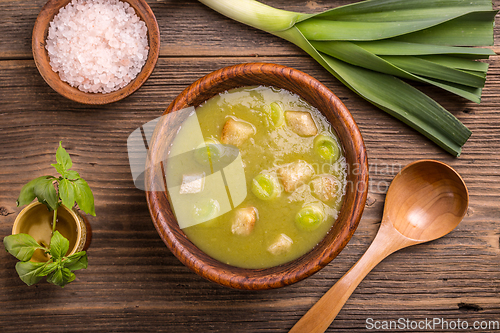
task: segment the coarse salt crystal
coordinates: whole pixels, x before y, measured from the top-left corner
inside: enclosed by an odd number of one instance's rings
[[[60,79],[85,92],[98,93],[108,93],[122,88],[135,78],[145,64],[149,50],[146,27],[129,4],[118,0],[74,0],[69,4],[61,9],[50,24],[46,44],[51,66],[54,71],[59,73]]]

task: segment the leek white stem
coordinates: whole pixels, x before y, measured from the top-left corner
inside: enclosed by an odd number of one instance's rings
[[[231,0],[199,0],[200,2],[222,14],[247,25],[269,32],[274,32],[286,30],[292,27],[297,23],[309,17],[311,15],[287,11],[268,6],[257,1],[251,0],[241,0],[237,1]]]

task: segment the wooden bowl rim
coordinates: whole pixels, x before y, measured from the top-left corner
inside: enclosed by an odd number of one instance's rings
[[[159,56],[160,46],[160,33],[157,21],[155,16],[148,4],[142,0],[121,0],[129,3],[135,10],[137,14],[146,24],[148,31],[148,43],[149,47],[148,58],[141,71],[128,85],[118,90],[106,94],[100,93],[86,93],[76,88],[61,80],[58,73],[54,72],[50,66],[48,53],[45,47],[48,30],[50,23],[61,8],[67,5],[72,0],[49,0],[42,8],[35,22],[32,35],[32,47],[33,57],[37,68],[43,78],[50,87],[61,95],[69,99],[83,104],[96,105],[102,105],[112,103],[120,100],[130,95],[140,88],[147,80],[155,68]]]
[[[365,146],[359,129],[351,115],[345,106],[335,94],[317,80],[307,74],[292,68],[280,65],[265,63],[246,63],[223,68],[213,72],[199,79],[184,90],[167,108],[163,115],[192,106],[186,103],[191,94],[198,94],[200,89],[210,89],[225,81],[258,73],[277,76],[283,79],[305,84],[313,84],[321,96],[333,103],[338,116],[345,125],[352,132],[351,142],[357,152],[355,159],[350,163],[357,163],[359,171],[355,177],[357,181],[363,184],[365,191],[354,191],[353,203],[352,207],[348,208],[350,218],[341,226],[341,230],[326,247],[317,246],[307,253],[296,259],[281,265],[263,269],[248,269],[227,265],[212,258],[197,248],[185,235],[179,228],[176,221],[169,223],[162,210],[156,208],[166,204],[171,209],[166,194],[162,192],[146,191],[146,197],[152,220],[161,238],[170,250],[180,261],[202,277],[221,285],[237,289],[257,290],[277,288],[295,283],[315,273],[334,259],[347,244],[354,233],[360,221],[366,200],[368,189],[368,165]],[[147,189],[147,183],[154,181],[154,174],[146,172],[145,180]],[[154,141],[150,147],[150,159],[155,161],[154,150]],[[325,242],[328,236],[319,244]],[[343,204],[341,211],[345,208]]]

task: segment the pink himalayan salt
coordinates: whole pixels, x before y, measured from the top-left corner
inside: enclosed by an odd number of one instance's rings
[[[48,52],[52,69],[57,72],[62,80],[84,92],[99,93],[108,93],[124,87],[139,74],[148,57],[148,51],[147,28],[144,22],[136,15],[135,11],[128,3],[117,0],[73,0],[56,15],[50,25],[46,42],[46,48]]]

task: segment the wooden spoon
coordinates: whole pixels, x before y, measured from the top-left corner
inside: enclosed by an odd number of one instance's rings
[[[363,256],[293,327],[289,332],[324,332],[330,325],[354,290],[363,279],[376,265],[393,252],[412,245],[427,242],[441,237],[452,231],[460,222],[466,213],[468,205],[468,191],[464,182],[458,173],[446,164],[431,160],[421,160],[408,165],[394,178],[387,193],[383,217],[380,228],[374,240]]]

